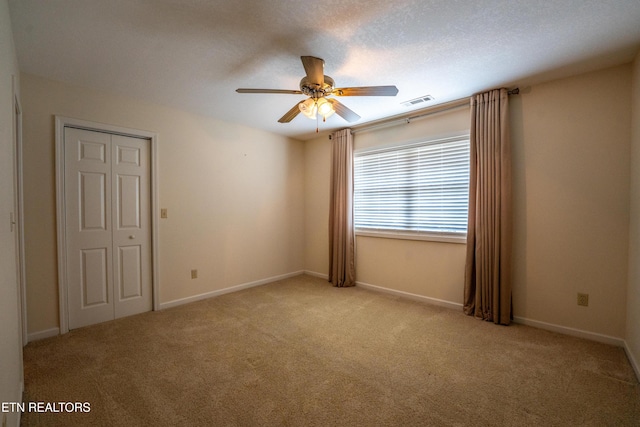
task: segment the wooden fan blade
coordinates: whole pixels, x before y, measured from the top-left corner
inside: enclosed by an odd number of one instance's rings
[[[299,105],[301,103],[297,103],[297,104],[281,117],[278,121],[278,122],[283,123],[288,123],[296,117],[300,112]]]
[[[381,86],[359,87],[341,88],[337,88],[333,89],[332,94],[339,96],[397,96],[398,90],[396,86],[391,85],[389,86]]]
[[[360,119],[361,117],[353,111],[335,99],[327,99],[333,106],[336,113],[347,121],[350,122],[354,122]]]
[[[321,86],[324,84],[324,61],[323,59],[310,56],[300,56],[309,82]]]
[[[268,89],[256,89],[240,88],[235,90],[237,91],[235,92],[242,93],[253,93],[260,94],[258,93],[269,94],[302,94],[302,92],[298,90],[290,90]]]

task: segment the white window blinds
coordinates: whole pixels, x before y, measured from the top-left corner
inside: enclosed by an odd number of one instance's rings
[[[387,149],[356,153],[354,157],[354,216],[356,230],[369,231],[393,231],[423,233],[443,233],[461,236],[466,235],[467,223],[469,171],[469,137],[432,141]]]

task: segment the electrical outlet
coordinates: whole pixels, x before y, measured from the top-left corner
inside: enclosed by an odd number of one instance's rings
[[[168,218],[167,209],[168,208],[162,208],[161,211],[160,215],[162,219],[164,219]]]
[[[197,269],[193,269],[192,271],[191,269],[191,277],[192,279],[196,279],[198,277],[198,273]]]
[[[588,306],[589,302],[589,294],[579,293],[577,295],[577,304],[580,306]]]

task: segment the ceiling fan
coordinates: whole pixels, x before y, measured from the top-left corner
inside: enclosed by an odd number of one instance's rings
[[[300,82],[300,90],[257,89],[238,88],[236,92],[243,93],[288,94],[304,94],[310,98],[298,103],[280,118],[278,122],[287,123],[294,119],[301,112],[310,119],[316,119],[318,115],[323,117],[323,121],[334,113],[336,113],[350,123],[359,120],[361,117],[336,99],[327,97],[332,96],[395,96],[398,92],[397,86],[379,86],[334,88],[334,79],[324,74],[324,60],[311,56],[300,56],[306,75]]]

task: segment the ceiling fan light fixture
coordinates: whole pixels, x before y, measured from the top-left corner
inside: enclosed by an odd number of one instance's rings
[[[317,109],[318,109],[316,104],[314,100],[310,98],[308,98],[308,99],[298,104],[299,109],[307,118],[311,119],[315,119],[316,117]]]
[[[335,111],[332,104],[323,97],[317,100],[317,108],[318,114],[320,114],[325,120],[333,114],[335,113]]]

